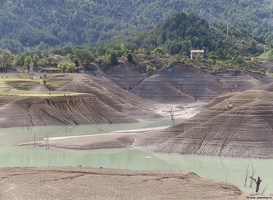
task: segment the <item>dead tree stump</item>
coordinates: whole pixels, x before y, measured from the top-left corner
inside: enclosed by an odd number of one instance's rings
[[[250,180],[251,178],[256,184],[256,192],[259,192],[259,188],[262,181],[259,176],[257,180],[250,176]]]

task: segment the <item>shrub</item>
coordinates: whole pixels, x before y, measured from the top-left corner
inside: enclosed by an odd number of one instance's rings
[[[149,65],[149,66],[146,67],[146,72],[148,73],[152,73],[157,71],[156,67],[153,67]]]
[[[127,58],[128,62],[133,63],[133,55],[129,53],[127,56]]]

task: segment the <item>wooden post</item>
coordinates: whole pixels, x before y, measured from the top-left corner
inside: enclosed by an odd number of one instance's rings
[[[34,141],[34,147],[36,147],[36,139],[35,130],[34,132],[34,139],[33,137]]]
[[[252,177],[249,178],[252,179],[254,182],[255,180],[256,186],[256,192],[259,192],[259,188],[262,181],[259,176],[257,180]]]
[[[173,123],[173,126],[175,124],[174,113],[172,110],[172,109],[171,107],[170,116],[171,114],[171,119]]]
[[[49,149],[49,139],[47,134],[46,137],[46,149]]]

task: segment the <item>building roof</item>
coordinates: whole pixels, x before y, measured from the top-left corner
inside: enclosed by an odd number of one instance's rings
[[[192,53],[204,53],[204,50],[191,50]]]

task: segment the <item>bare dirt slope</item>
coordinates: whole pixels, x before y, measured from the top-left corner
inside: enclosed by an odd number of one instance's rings
[[[143,80],[138,83],[134,82],[135,86],[130,91],[143,98],[162,103],[176,103],[183,102],[187,103],[197,101],[207,102],[215,98],[224,92],[237,91],[243,91],[251,89],[257,89],[261,88],[268,83],[272,82],[273,78],[271,77],[252,72],[247,74],[241,73],[232,74],[234,72],[229,72],[213,75],[209,74],[190,65],[179,63],[175,63],[170,67],[164,68],[155,73],[143,78]],[[119,81],[118,77],[115,77],[115,81]],[[125,66],[121,69],[125,70]],[[123,87],[126,87],[122,84]]]
[[[130,132],[112,133],[104,135],[88,136],[83,137],[50,139],[50,146],[60,148],[84,149],[103,148],[115,148],[133,146],[152,146],[154,151],[168,153],[193,154],[239,157],[264,158],[273,158],[273,150],[272,146],[273,140],[273,93],[268,91],[255,90],[241,92],[227,93],[222,95],[210,102],[204,110],[195,116],[183,122],[162,130],[138,130]],[[45,140],[37,143],[39,146],[45,146]]]
[[[144,98],[163,103],[170,102],[175,103],[183,101],[188,103],[193,102],[198,100],[203,101],[208,101],[216,97],[227,90],[219,84],[215,78],[191,66],[179,63],[173,65],[173,67],[165,68],[161,70],[157,73],[145,79],[132,89],[132,92],[137,95]]]
[[[1,107],[0,112],[0,127],[9,127],[34,126],[59,125],[93,124],[100,123],[112,123],[133,122],[137,122],[134,119],[114,109],[100,101],[96,97],[92,95],[85,95],[81,96],[58,97],[40,98],[24,98],[17,100],[8,103]]]
[[[40,126],[45,125],[68,125],[104,123],[119,123],[136,122],[139,120],[159,118],[160,116],[154,112],[154,108],[152,103],[138,97],[125,90],[106,77],[102,76],[98,77],[90,75],[80,74],[65,74],[63,75],[53,75],[47,80],[47,84],[53,87],[55,91],[45,91],[40,87],[44,87],[31,80],[27,81],[13,81],[9,82],[9,91],[0,98],[0,127]],[[29,90],[17,90],[18,84],[25,84]],[[84,93],[87,95],[73,96],[69,96],[71,92]],[[30,97],[18,96],[24,93],[27,95],[34,92],[37,96]],[[55,94],[60,94],[63,96],[54,97]],[[47,97],[38,96],[45,93]]]
[[[113,67],[104,74],[97,66],[97,71],[89,74],[50,74],[46,81],[48,88],[38,82],[41,80],[22,79],[21,81],[17,78],[8,82],[9,87],[6,91],[5,96],[0,97],[0,127],[49,125],[72,124],[107,123],[122,122],[130,122],[161,118],[157,109],[164,106],[169,107],[170,104],[182,109],[184,105],[200,102],[207,102],[221,94],[228,91],[242,91],[248,89],[255,89],[263,87],[266,83],[270,82],[271,78],[255,74],[239,74],[234,75],[225,73],[214,75],[209,74],[192,66],[178,62],[174,62],[171,67],[164,68],[153,74],[147,74],[140,71],[132,64],[121,63]],[[93,97],[80,100],[81,104],[75,104],[67,97],[58,98],[48,97],[49,101],[45,101],[45,98],[27,97],[29,98],[18,96],[22,93],[37,93],[37,97],[41,93],[54,93],[67,94],[71,92],[84,93]],[[62,108],[56,108],[55,104],[58,105],[63,105]],[[50,104],[47,102],[54,102],[54,107]],[[55,91],[48,91],[49,88]],[[6,96],[12,95],[11,98]]]
[[[184,122],[161,131],[143,135],[137,140],[137,145],[142,145],[155,146],[155,151],[169,153],[196,154],[222,156],[268,158],[273,158],[273,149],[272,145],[273,141],[273,92],[258,90],[236,93],[230,93],[222,95],[217,98],[208,105],[206,110],[198,114],[194,117]]]
[[[153,101],[161,103],[167,103],[165,102],[174,103],[182,102],[187,103],[191,103],[196,101],[193,97],[185,93],[184,93],[178,89],[167,80],[161,75],[157,74],[147,78],[135,87],[132,91],[135,94],[143,98]]]
[[[103,75],[98,75],[96,76],[80,74],[78,75],[66,75],[66,79],[70,81],[59,89],[61,91],[80,92],[95,95],[99,100],[118,111],[127,115],[133,117],[138,120],[156,118],[161,116],[154,114],[153,109],[153,103],[145,100],[127,91],[118,85],[113,81],[109,78]]]
[[[162,199],[177,199],[194,200],[198,199],[225,200],[246,199],[245,195],[236,187],[230,184],[201,178],[193,173],[161,171],[135,171],[107,169],[81,168],[82,167],[74,168],[68,167],[66,168],[8,168],[0,169],[0,196],[1,200],[15,200],[57,199],[61,200],[74,199],[94,199],[98,200],[129,199],[145,199],[149,200]]]

